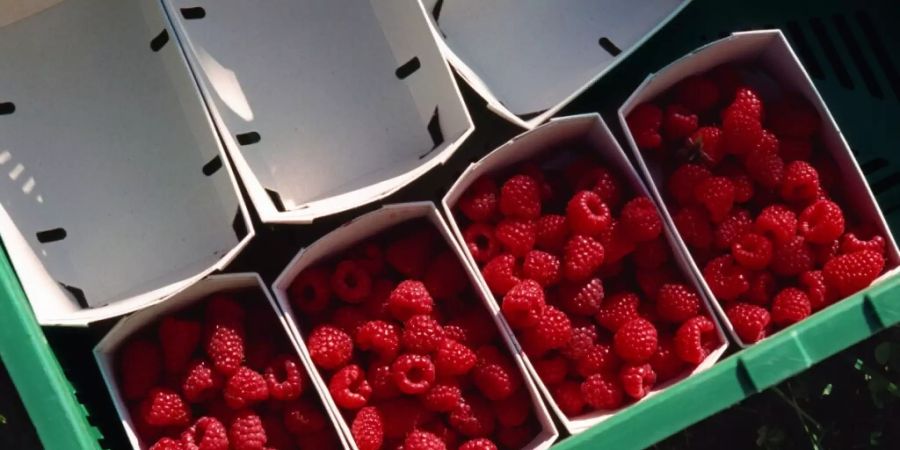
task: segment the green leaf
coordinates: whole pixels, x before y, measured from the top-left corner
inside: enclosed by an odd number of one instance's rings
[[[892,352],[892,347],[890,342],[882,342],[876,347],[874,352],[875,360],[881,365],[886,365],[890,361]]]

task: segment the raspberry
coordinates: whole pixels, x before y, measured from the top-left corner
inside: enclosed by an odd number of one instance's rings
[[[735,261],[742,266],[752,270],[760,270],[768,266],[772,259],[773,255],[773,247],[771,242],[765,237],[759,234],[750,232],[745,234],[733,243],[731,247],[731,253]]]
[[[687,141],[688,145],[693,148],[699,153],[702,160],[710,165],[716,165],[724,158],[726,151],[724,144],[723,133],[721,129],[714,126],[703,126],[691,134]]]
[[[744,295],[745,300],[753,304],[763,306],[767,306],[774,295],[776,288],[776,281],[773,275],[767,271],[762,271],[752,275],[750,279],[750,286],[748,290]]]
[[[676,142],[688,137],[699,128],[699,119],[697,115],[681,105],[674,104],[666,107],[663,118],[662,129],[666,139],[669,141]]]
[[[753,88],[744,86],[738,88],[735,92],[731,107],[735,108],[740,111],[751,115],[758,118],[761,118],[763,114],[763,103],[759,96]]]
[[[858,238],[855,233],[849,232],[841,237],[839,249],[841,254],[845,254],[863,250],[869,250],[874,251],[880,254],[884,254],[885,242],[881,235],[876,235],[868,240]]]
[[[745,343],[754,343],[764,338],[767,334],[767,330],[771,320],[769,312],[764,307],[746,303],[735,303],[726,310],[726,314],[734,329],[739,338]]]
[[[639,298],[636,294],[628,292],[622,292],[608,296],[600,308],[600,310],[594,318],[601,326],[615,333],[623,324],[637,318],[638,318],[638,306],[640,302]]]
[[[429,432],[418,430],[414,430],[406,436],[402,446],[403,450],[446,450],[446,446],[442,440],[437,436]]]
[[[717,223],[721,222],[726,219],[729,215],[734,202],[735,191],[734,186],[730,179],[726,177],[712,176],[701,181],[695,188],[695,200],[705,208],[712,222]]]
[[[425,392],[430,388],[435,379],[435,368],[430,357],[426,355],[410,354],[403,354],[396,359],[391,365],[391,375],[399,390],[404,393],[413,395]]]
[[[564,216],[551,214],[542,216],[536,221],[536,247],[543,250],[553,252],[557,252],[561,251],[567,241],[569,230],[567,219]]]
[[[387,438],[402,438],[411,431],[430,421],[434,413],[426,410],[417,400],[409,397],[403,397],[383,402],[377,406],[383,422],[384,436]]]
[[[414,278],[421,278],[433,254],[433,248],[438,239],[434,229],[422,227],[412,232],[407,233],[388,244],[385,253],[386,260],[390,266],[405,277]]]
[[[601,243],[590,237],[581,235],[576,235],[569,240],[565,246],[563,258],[563,274],[566,279],[570,281],[580,281],[588,278],[604,263],[604,248]]]
[[[161,350],[157,345],[147,340],[138,339],[128,342],[122,350],[119,359],[119,369],[122,387],[122,393],[127,400],[136,400],[141,398],[153,387],[157,384],[161,375],[163,360]]]
[[[689,206],[683,208],[676,213],[673,219],[676,228],[682,238],[687,245],[694,248],[703,249],[709,248],[712,242],[713,236],[713,230],[709,218],[704,209],[693,206]]]
[[[372,295],[360,306],[369,319],[390,320],[391,316],[389,309],[389,298],[395,287],[395,283],[386,279],[379,279],[374,282]]]
[[[573,232],[577,234],[582,234],[590,236],[598,234],[610,226],[611,216],[609,208],[599,195],[591,191],[580,191],[573,196],[569,201],[566,208],[566,215],[567,223]]]
[[[212,368],[209,363],[203,360],[194,360],[188,366],[181,387],[186,400],[192,403],[196,403],[208,400],[223,386],[224,382],[223,378],[216,372]]]
[[[429,410],[437,412],[450,412],[458,406],[462,398],[462,391],[456,382],[436,382],[422,397],[422,403]]]
[[[641,318],[637,318],[630,321],[621,326],[615,333],[614,338],[614,349],[617,355],[629,362],[636,363],[641,363],[649,360],[656,351],[657,343],[657,331],[653,324],[646,320]]]
[[[798,322],[811,314],[811,307],[810,300],[802,290],[795,288],[786,288],[777,294],[773,301],[771,311],[771,319],[773,323],[782,326],[786,326]]]
[[[360,264],[356,261],[352,260],[345,260],[338,263],[332,275],[331,280],[332,289],[339,299],[349,303],[358,303],[363,301],[371,294],[372,284],[371,274]]]
[[[227,324],[232,327],[243,329],[243,324],[245,316],[245,312],[238,302],[226,295],[215,295],[209,299],[206,306],[205,317],[208,322],[219,324]]]
[[[149,450],[184,450],[184,448],[180,442],[169,437],[163,437],[149,448]]]
[[[818,244],[826,244],[831,242],[840,237],[844,231],[844,217],[840,207],[835,203],[828,200],[818,200],[803,210],[799,217],[798,229],[798,233],[805,238],[808,242]]]
[[[656,383],[657,376],[650,364],[645,363],[640,365],[626,365],[620,372],[619,376],[623,391],[630,397],[634,399],[640,399],[647,395]]]
[[[508,323],[515,328],[525,328],[535,326],[540,320],[545,308],[545,301],[543,289],[536,281],[530,280],[524,280],[511,289],[507,293],[503,298],[501,305],[501,310]]]
[[[585,402],[590,406],[596,409],[605,410],[610,410],[618,408],[623,403],[623,393],[622,388],[616,379],[608,375],[599,373],[589,376],[581,385],[581,392]]]
[[[583,377],[587,377],[597,373],[607,373],[616,370],[619,366],[621,362],[618,356],[609,345],[600,343],[601,344],[594,344],[585,349],[583,354],[577,360],[575,366],[577,373]]]
[[[718,86],[708,78],[700,75],[693,75],[680,82],[674,89],[676,101],[692,111],[699,113],[707,112],[719,103],[721,96]]]
[[[713,294],[721,301],[730,301],[737,298],[749,289],[749,274],[747,270],[736,264],[733,258],[729,255],[724,255],[713,259],[707,263],[703,270],[703,276]]]
[[[282,450],[295,448],[295,437],[289,433],[285,427],[281,415],[274,413],[269,413],[261,417],[263,428],[266,434],[267,440],[267,448]],[[227,450],[226,446],[223,450]]]
[[[361,327],[367,320],[368,316],[364,310],[359,307],[353,306],[342,306],[333,311],[329,321],[333,325],[345,332],[352,337],[355,337]]]
[[[297,435],[308,435],[323,430],[327,425],[327,419],[320,407],[308,399],[300,399],[302,400],[292,402],[285,405],[283,413],[285,428],[291,433]]]
[[[641,242],[636,245],[633,257],[633,261],[638,268],[643,269],[656,269],[669,261],[670,255],[668,243],[664,238],[660,237],[652,240]]]
[[[498,337],[497,325],[485,309],[479,308],[470,308],[451,321],[450,324],[462,328],[465,336],[465,340],[461,342],[470,347],[473,348],[495,341]]]
[[[615,175],[609,169],[602,167],[593,167],[576,179],[575,191],[589,190],[599,195],[604,202],[611,208],[616,208],[620,204],[622,197],[622,191],[620,183]]]
[[[200,342],[203,327],[195,321],[185,320],[170,316],[163,319],[160,324],[158,330],[159,341],[162,349],[163,363],[166,372],[170,374],[177,374],[183,372]]]
[[[820,124],[820,119],[816,111],[810,103],[798,95],[790,95],[773,105],[767,116],[768,125],[780,136],[784,136],[809,139],[818,131]]]
[[[224,375],[230,375],[237,371],[243,362],[245,354],[244,349],[244,331],[242,327],[238,327],[223,321],[208,324],[206,334],[204,347],[215,369],[220,373]]]
[[[296,444],[301,448],[310,448],[324,450],[338,450],[342,448],[335,434],[329,430],[296,437]],[[275,450],[271,444],[264,448],[267,450]]]
[[[579,283],[569,283],[562,286],[559,292],[559,299],[561,308],[565,311],[570,314],[582,316],[592,316],[598,312],[604,297],[604,290],[602,282],[599,278],[593,278],[585,282]]]
[[[493,346],[488,345],[480,348],[477,352],[477,361],[471,373],[475,385],[485,397],[491,400],[500,400],[509,396],[521,387],[523,382],[522,377],[512,359]]]
[[[769,151],[758,148],[750,152],[745,159],[745,166],[748,174],[752,180],[758,183],[763,187],[769,189],[774,189],[781,185],[784,179],[785,169],[785,164],[781,157],[777,151]]]
[[[398,320],[404,321],[417,314],[431,314],[433,307],[433,300],[423,283],[415,280],[404,280],[398,284],[390,294],[388,301],[388,308],[393,317]]]
[[[514,175],[503,184],[500,191],[499,200],[499,207],[504,216],[528,220],[535,219],[540,215],[541,207],[541,189],[539,184],[534,178],[524,175]]]
[[[753,181],[745,172],[741,171],[733,174],[728,175],[728,177],[734,186],[734,202],[738,204],[742,204],[751,200],[755,193]]]
[[[523,333],[523,341],[532,343],[532,345],[542,351],[560,348],[566,345],[572,337],[572,327],[568,317],[565,313],[552,306],[547,306],[542,315],[539,322],[535,326],[528,329]]]
[[[458,450],[497,450],[496,444],[492,441],[488,439],[484,438],[480,438],[467,441],[460,446]]]
[[[567,358],[573,360],[577,360],[582,356],[597,342],[598,336],[598,331],[596,326],[589,320],[580,320],[576,319],[573,323],[573,327],[572,336],[564,348],[560,350],[561,354]]]
[[[356,346],[361,350],[366,351],[370,350],[377,354],[380,361],[390,361],[396,356],[400,348],[400,335],[395,325],[381,320],[374,320],[365,323],[361,326],[355,340]]]
[[[234,409],[240,409],[265,400],[269,397],[268,387],[265,378],[260,374],[247,367],[241,367],[229,378],[225,386],[223,395],[228,406]]]
[[[357,412],[351,424],[351,434],[359,450],[380,450],[384,439],[384,432],[382,419],[379,410],[375,407],[364,407]]]
[[[449,449],[458,449],[460,438],[459,434],[442,420],[435,420],[421,426],[420,429],[431,433],[439,437],[444,444]]]
[[[795,161],[786,165],[785,169],[783,182],[779,191],[782,198],[789,202],[800,202],[805,203],[815,200],[818,194],[820,188],[817,170],[808,163],[803,161]]]
[[[401,337],[401,341],[403,348],[407,351],[412,353],[427,354],[437,349],[444,339],[444,332],[440,324],[433,317],[426,315],[417,315],[410,318],[405,322]]]
[[[215,418],[209,417],[201,417],[197,422],[182,433],[181,440],[184,449],[211,450],[229,450],[229,444],[227,430],[223,424]]]
[[[381,400],[385,399],[394,398],[400,396],[401,394],[394,383],[391,375],[390,364],[385,364],[376,362],[369,365],[367,373],[367,380],[372,389],[372,398]]]
[[[765,236],[777,244],[791,240],[796,235],[797,225],[797,219],[795,214],[785,206],[776,204],[766,207],[757,217],[754,226],[756,232]]]
[[[461,343],[445,338],[436,351],[434,358],[435,370],[442,375],[452,376],[463,375],[469,372],[475,366],[477,359],[475,353],[468,347]]]
[[[507,254],[501,254],[488,262],[482,269],[482,274],[487,285],[494,294],[503,295],[519,283],[522,269],[513,255]]]
[[[333,374],[329,381],[328,389],[336,405],[341,408],[352,410],[358,409],[365,406],[372,394],[372,388],[366,379],[365,373],[358,365],[352,364],[344,367]]]
[[[800,285],[810,302],[812,311],[817,311],[832,303],[837,300],[837,293],[826,282],[822,271],[807,271],[799,275],[798,281]]]
[[[700,299],[694,290],[683,284],[665,284],[659,290],[657,297],[656,310],[662,320],[674,323],[680,323],[698,314],[700,307]]]
[[[656,351],[649,361],[650,366],[660,382],[672,379],[680,373],[686,364],[681,360],[676,353],[674,342],[672,337],[661,334],[658,339],[658,345]]]
[[[478,263],[485,263],[495,256],[500,250],[500,245],[494,234],[493,228],[489,225],[482,223],[473,223],[464,231],[463,236],[465,243],[473,258]]]
[[[621,221],[613,220],[608,228],[596,236],[596,240],[600,242],[604,250],[604,265],[600,269],[607,269],[614,266],[618,263],[626,256],[634,251],[635,247],[635,243],[629,235],[628,231],[623,225]]]
[[[738,103],[737,98],[735,102],[723,111],[722,122],[723,136],[725,140],[725,145],[729,152],[738,155],[743,155],[752,151],[762,137],[763,130],[758,113],[754,114],[752,108]]]
[[[261,450],[267,441],[264,427],[260,418],[257,414],[249,410],[244,410],[237,413],[229,428],[229,441],[232,449],[239,450]]]
[[[870,250],[863,250],[838,256],[827,262],[822,270],[825,281],[828,285],[834,288],[841,297],[846,297],[866,287],[880,275],[885,265],[884,257],[880,253]]]
[[[565,380],[567,374],[569,369],[567,360],[560,356],[551,356],[540,359],[536,359],[532,361],[534,369],[540,379],[545,385],[550,386],[557,384]]]
[[[497,225],[494,231],[494,235],[503,248],[515,256],[523,256],[531,250],[534,246],[536,238],[536,229],[534,221],[512,218],[507,218],[500,221]]]
[[[534,162],[524,162],[517,170],[517,174],[523,175],[531,178],[537,182],[539,187],[541,201],[549,200],[554,198],[556,186],[556,180],[549,180],[541,166]]]
[[[351,359],[353,348],[353,342],[349,335],[343,331],[335,327],[328,325],[323,325],[314,329],[307,338],[307,344],[312,361],[318,366],[326,370],[336,369],[346,364]]]
[[[484,176],[478,179],[470,186],[460,198],[458,202],[458,206],[461,212],[470,220],[474,222],[479,222],[491,220],[496,216],[499,210],[498,205],[499,190],[494,180]]]
[[[729,249],[733,243],[751,229],[753,222],[749,214],[746,210],[734,210],[730,216],[716,226],[714,233],[714,246],[718,249],[724,250]]]
[[[782,137],[780,140],[780,145],[779,152],[783,159],[787,162],[802,160],[806,161],[810,159],[812,154],[812,144],[809,140],[787,137]]]
[[[814,261],[814,256],[812,250],[803,237],[796,236],[790,240],[781,244],[776,245],[774,251],[770,268],[775,275],[784,276],[796,276],[803,272],[813,269]]]
[[[741,72],[736,67],[729,64],[725,64],[713,68],[708,74],[709,78],[715,83],[719,90],[720,94],[720,100],[724,102],[731,102],[735,97],[736,92],[743,84]]]
[[[455,254],[449,250],[445,250],[434,257],[427,269],[423,281],[427,290],[433,298],[442,299],[447,299],[452,298],[462,293],[465,289],[469,287],[469,281],[468,276],[459,260]]]
[[[645,196],[639,196],[631,200],[625,204],[622,210],[620,219],[625,231],[626,235],[636,242],[642,242],[651,240],[659,236],[662,231],[662,223],[655,206],[650,198]]]
[[[206,408],[205,415],[207,416],[214,417],[224,424],[227,425],[231,423],[236,413],[237,412],[229,407],[221,396],[217,396],[212,400],[205,403]]]
[[[182,427],[188,425],[191,419],[191,412],[188,406],[176,392],[172,390],[164,388],[152,388],[144,399],[140,406],[140,415],[142,420],[149,425],[157,427],[162,427],[175,426]]]
[[[585,406],[585,400],[582,393],[580,384],[574,381],[565,381],[550,388],[551,394],[559,409],[568,417],[573,417],[581,414]]]
[[[660,128],[662,124],[663,116],[662,110],[656,105],[646,103],[637,106],[630,112],[626,118],[627,125],[638,147],[645,150],[661,148],[662,142],[662,138],[660,134]]]
[[[322,311],[327,307],[331,299],[330,273],[324,268],[320,267],[305,270],[295,278],[289,288],[289,296],[292,306],[302,312],[310,314]]]
[[[526,390],[521,389],[509,397],[500,401],[493,403],[495,415],[499,424],[505,427],[516,427],[524,424],[531,414],[533,407],[531,399]]]
[[[367,242],[358,245],[349,252],[353,259],[374,277],[383,273],[385,268],[385,264],[384,253],[380,244],[372,242]]]
[[[486,400],[479,396],[466,395],[460,405],[450,413],[448,420],[451,426],[465,436],[474,438],[488,436],[493,434],[495,427],[495,419],[492,409]]]
[[[683,164],[676,169],[669,178],[667,186],[669,194],[674,198],[677,203],[681,205],[686,205],[692,203],[695,197],[694,193],[696,185],[712,175],[707,168],[694,164]]]
[[[700,364],[719,343],[715,325],[711,320],[703,316],[698,316],[685,321],[677,330],[674,339],[674,343],[676,355],[681,359],[686,362],[694,364]]]
[[[561,277],[560,270],[560,262],[558,258],[552,254],[537,250],[532,250],[525,255],[523,266],[523,275],[527,278],[537,281],[541,286],[546,287],[554,285],[559,282]]]

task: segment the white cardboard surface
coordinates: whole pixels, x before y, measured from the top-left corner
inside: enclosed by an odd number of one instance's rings
[[[223,138],[263,222],[304,223],[385,197],[440,163],[444,162],[474,129],[452,75],[433,38],[421,7],[412,0],[386,0],[363,2],[344,0],[271,0],[264,5],[238,0],[164,0]],[[436,148],[427,128],[436,111],[443,140]],[[421,67],[402,80],[394,71],[416,57]],[[205,18],[190,20],[183,18],[181,8],[204,7]],[[260,141],[242,146],[235,136],[251,132],[259,133]],[[285,210],[280,212],[267,191],[276,193]]]
[[[594,114],[553,118],[546,124],[518,136],[493,151],[479,161],[470,165],[444,197],[442,204],[445,215],[472,271],[477,274],[483,295],[493,300],[491,306],[499,311],[499,300],[494,297],[480,273],[478,266],[465,245],[461,229],[454,217],[453,209],[459,198],[472,183],[484,174],[502,170],[520,162],[528,161],[557,143],[576,141],[587,143],[599,156],[601,161],[621,178],[636,195],[651,196],[637,173],[599,115]],[[618,411],[597,411],[569,418],[560,410],[546,386],[541,380],[529,359],[523,355],[524,360],[532,376],[559,419],[570,433],[577,434],[611,417]],[[695,273],[690,266],[689,258],[677,244],[675,235],[670,228],[664,228],[665,237],[672,251],[677,267],[685,276],[685,282],[690,283],[702,298],[707,311],[713,310],[711,297],[702,289]],[[669,386],[689,376],[711,367],[727,349],[728,341],[719,322],[715,320],[717,333],[722,344],[688,374],[655,387],[646,397],[652,396]]]
[[[665,177],[662,168],[654,164],[652,160],[644,160],[627,126],[625,118],[637,105],[651,100],[688,76],[705,72],[723,63],[734,62],[744,63],[763,68],[786,88],[799,94],[808,100],[816,109],[823,122],[819,137],[825,150],[833,157],[840,171],[840,179],[847,181],[841,185],[844,193],[864,223],[874,224],[886,241],[887,270],[875,283],[892,275],[900,262],[900,252],[883,215],[867,183],[863,174],[838,126],[804,68],[779,29],[736,33],[702,47],[650,75],[625,102],[618,112],[619,120],[631,151],[646,179],[651,181],[650,188],[668,226],[674,232],[677,243],[684,253],[689,255],[689,249],[675,230],[674,224],[657,186],[665,185]],[[713,305],[733,339],[742,347],[747,346],[734,331],[718,301],[712,301]],[[709,298],[714,298],[693,259],[689,257],[689,263]]]
[[[35,13],[49,2],[31,5],[15,2],[30,15],[0,27],[0,58],[8,62],[0,72],[0,102],[13,102],[15,112],[0,116],[0,203],[0,234],[39,322],[45,324],[79,325],[129,312],[161,300],[230,261],[254,234],[228,162],[189,69],[171,31],[168,43],[155,52],[149,43],[170,26],[160,6],[156,1],[68,0]],[[58,229],[66,231],[62,240],[40,242],[37,233]],[[83,308],[61,284],[82,290],[88,308]],[[222,164],[218,170],[206,176],[203,168],[217,158]],[[236,234],[232,224],[241,224],[249,231],[244,237]]]
[[[451,249],[464,263],[462,250],[454,240],[449,229],[432,203],[427,202],[410,203],[387,205],[380,209],[358,217],[319,239],[307,248],[301,249],[275,281],[272,287],[279,305],[284,312],[291,331],[300,345],[301,353],[309,360],[309,356],[289,300],[287,292],[293,280],[305,269],[349,248],[365,239],[376,235],[400,223],[415,219],[422,218],[430,222],[436,227]],[[525,386],[528,390],[532,400],[536,417],[542,428],[541,432],[523,450],[546,450],[555,442],[559,434],[530,376],[524,376]],[[499,308],[484,295],[484,291],[474,287],[480,286],[477,276],[468,264],[463,263],[473,287],[473,295],[478,295],[498,326],[500,333],[513,356],[520,370],[525,374],[524,358],[514,343],[510,331],[500,317]],[[353,450],[357,448],[344,419],[338,419],[339,424]],[[327,393],[326,383],[316,369],[313,378]],[[330,396],[327,396],[328,405],[335,411],[335,416],[340,417],[340,413]]]

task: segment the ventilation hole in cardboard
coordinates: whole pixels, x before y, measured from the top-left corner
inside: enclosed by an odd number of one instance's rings
[[[436,23],[439,19],[439,18],[442,8],[444,0],[438,0],[432,10],[432,15]]]
[[[255,132],[249,132],[236,135],[236,139],[240,145],[250,145],[258,143],[261,139],[260,133]]]
[[[181,8],[180,10],[183,17],[188,20],[203,19],[206,15],[204,7],[188,7],[186,8]]]
[[[421,66],[420,62],[418,57],[414,57],[396,69],[395,73],[398,78],[402,80],[406,78],[413,73],[418,70]]]
[[[800,25],[795,21],[788,21],[786,24],[786,30],[790,38],[798,52],[801,60],[812,78],[819,79],[824,79],[824,72],[821,65],[815,56],[809,43]]]
[[[867,11],[859,11],[856,15],[856,19],[869,47],[874,54],[877,62],[888,81],[896,99],[900,100],[900,73],[891,58],[882,39],[878,33],[870,16]]]
[[[601,37],[599,40],[599,45],[606,51],[611,55],[615,57],[621,53],[621,49],[616,46],[611,40],[606,37]]]
[[[248,229],[241,210],[238,206],[232,225],[232,229],[233,229],[238,240],[239,241],[246,237],[248,233]]]
[[[891,173],[886,177],[874,183],[871,183],[872,190],[875,195],[879,195],[899,185],[900,185],[900,172],[895,171]]]
[[[433,144],[432,150],[436,148],[441,145],[444,141],[444,137],[441,129],[439,113],[439,109],[440,108],[436,107],[433,113],[431,118],[428,123],[427,130],[432,140]]]
[[[811,18],[810,24],[814,34],[837,77],[840,85],[847,89],[853,89],[854,85],[853,81],[843,61],[822,20],[818,18]]]
[[[880,158],[875,158],[861,164],[861,169],[867,176],[889,165],[889,163],[886,159]]]
[[[58,241],[66,238],[67,234],[64,228],[53,228],[55,229],[46,230],[35,233],[38,241],[42,243],[46,243]]]
[[[281,212],[285,211],[284,205],[281,199],[279,194],[275,191],[270,189],[264,189],[269,197],[277,211]]]
[[[202,171],[205,176],[210,176],[217,172],[223,165],[222,160],[220,155],[218,155],[211,160],[202,167]]]
[[[169,38],[168,30],[164,30],[155,37],[150,41],[150,47],[152,51],[157,52],[168,42]]]
[[[15,109],[15,104],[11,102],[0,102],[0,115],[8,115],[14,113],[16,108]]]
[[[74,286],[70,286],[62,282],[58,282],[58,284],[69,292],[74,298],[81,308],[90,308],[86,300],[86,297],[83,290]]]
[[[835,14],[832,18],[836,28],[861,76],[866,87],[870,94],[875,97],[880,99],[884,98],[884,94],[876,79],[873,71],[866,59],[864,55],[861,47],[851,30],[848,21],[843,15]]]
[[[522,114],[518,115],[519,118],[525,121],[527,121],[532,119],[542,114],[547,111],[546,109],[530,113]]]

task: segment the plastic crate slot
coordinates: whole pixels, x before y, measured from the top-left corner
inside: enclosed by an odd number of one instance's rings
[[[886,159],[880,158],[875,158],[868,161],[864,162],[860,164],[861,168],[866,176],[868,176],[877,171],[885,167],[889,167],[889,163]]]
[[[742,391],[745,397],[751,395],[760,391],[760,388],[756,386],[743,360],[742,359],[738,359],[735,372],[735,376]]]
[[[406,78],[418,70],[422,66],[418,58],[419,57],[414,57],[396,69],[395,74],[398,78],[402,80]]]
[[[70,293],[79,305],[80,307],[85,308],[90,308],[86,300],[85,292],[82,289],[72,286],[66,284],[61,282],[56,282]]]
[[[876,30],[875,25],[867,11],[861,10],[856,13],[856,19],[869,47],[874,54],[877,61],[888,81],[896,99],[900,100],[900,75],[889,54],[882,39]]]
[[[880,99],[884,99],[884,94],[878,83],[874,73],[868,62],[867,62],[859,43],[850,28],[849,23],[843,15],[839,14],[835,14],[831,17],[836,28],[861,76],[866,87],[872,96]]]
[[[825,54],[826,58],[829,62],[837,77],[838,81],[844,88],[853,89],[854,85],[853,81],[844,63],[841,58],[833,41],[829,35],[824,23],[820,18],[811,18],[810,25],[816,38]]]
[[[786,333],[768,345],[752,347],[744,351],[739,358],[745,367],[747,374],[755,388],[760,391],[772,386],[811,366],[813,362],[805,348],[795,328],[794,330],[780,332]]]
[[[36,236],[39,242],[44,243],[48,243],[62,240],[66,238],[67,234],[64,228],[56,228],[42,231],[36,233]]]
[[[870,183],[872,190],[875,194],[877,196],[897,186],[900,181],[900,172],[894,171],[884,178],[874,183]]]
[[[236,212],[235,217],[232,223],[232,228],[234,231],[238,241],[242,240],[248,233],[247,226],[241,211],[240,207],[238,207]]]
[[[420,156],[420,159],[425,157],[444,142],[444,138],[440,124],[439,107],[436,106],[427,126],[427,130],[433,143],[433,146],[431,150]]]
[[[206,16],[205,9],[202,7],[189,7],[185,8],[181,8],[180,11],[183,17],[188,20],[192,20],[201,19]]]
[[[601,37],[599,40],[599,45],[606,51],[611,55],[615,57],[621,53],[621,49],[612,42],[609,38],[605,37]]]
[[[897,301],[896,292],[899,283],[888,281],[868,290],[864,299],[864,311],[877,318],[880,325],[886,328],[894,325],[900,322],[900,302]]]
[[[791,20],[785,24],[786,30],[790,38],[798,52],[799,56],[811,77],[817,79],[824,79],[824,72],[818,60],[813,53],[812,48],[803,31],[798,22]]]
[[[222,168],[223,164],[222,160],[220,155],[218,155],[202,166],[202,173],[207,176],[210,176],[214,174],[220,169]]]
[[[273,190],[266,188],[265,190],[277,211],[281,212],[285,211],[284,205],[279,193]]]
[[[442,8],[444,0],[438,0],[432,9],[431,13],[436,23],[439,19],[439,18]]]
[[[157,52],[162,49],[169,40],[169,36],[168,31],[165,29],[150,41],[150,47],[152,51]]]
[[[888,326],[891,322],[884,317],[882,312],[873,303],[871,294],[866,293],[863,300],[861,309],[867,326],[868,326],[871,334],[872,334]]]
[[[0,102],[0,115],[8,115],[14,113],[16,108],[15,109],[15,104],[11,102]]]
[[[255,144],[261,141],[261,137],[258,132],[252,131],[254,132],[249,132],[236,135],[236,138],[239,144],[243,146]]]

